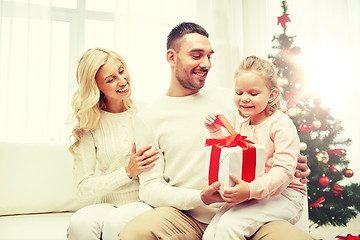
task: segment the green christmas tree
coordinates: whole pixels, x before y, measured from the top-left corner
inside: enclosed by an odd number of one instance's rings
[[[287,23],[291,22],[288,12],[288,6],[286,1],[281,1],[282,14],[278,19],[278,24],[283,28],[281,33],[273,37],[273,49],[274,53],[269,54],[269,58],[276,67],[278,76],[278,84],[281,88],[282,94],[287,104],[288,114],[292,119],[297,128],[301,143],[300,148],[301,154],[307,156],[310,173],[308,187],[309,218],[317,227],[325,225],[344,226],[360,212],[360,183],[343,184],[343,179],[353,177],[354,171],[348,168],[349,160],[347,159],[345,147],[351,145],[351,139],[342,139],[340,135],[344,131],[341,121],[336,119],[331,115],[331,111],[322,107],[321,99],[306,92],[307,81],[306,70],[298,63],[297,59],[301,53],[301,48],[297,46],[293,46],[295,36],[291,36],[287,35]]]

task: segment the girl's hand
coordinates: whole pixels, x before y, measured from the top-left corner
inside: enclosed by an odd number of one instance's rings
[[[220,189],[220,194],[224,201],[229,205],[233,206],[237,204],[241,203],[250,199],[250,190],[248,184],[244,181],[237,177],[231,174],[230,175],[230,179],[234,181],[236,185],[233,187],[227,187],[221,186]]]
[[[219,131],[221,127],[219,127],[221,126],[215,123],[216,118],[216,114],[212,113],[208,115],[205,120],[204,123],[206,127],[209,131],[211,133]]]
[[[153,162],[159,158],[158,153],[158,151],[154,150],[149,150],[153,147],[150,145],[146,146],[136,152],[136,145],[134,142],[132,145],[132,150],[129,163],[128,164],[125,168],[126,173],[130,179],[138,175],[144,171],[145,170],[151,168],[156,164]]]

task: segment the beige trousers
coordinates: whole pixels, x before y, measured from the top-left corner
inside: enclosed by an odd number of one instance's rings
[[[184,213],[172,207],[162,207],[150,210],[136,217],[127,223],[119,235],[119,240],[169,240],[201,240],[207,225],[198,221]],[[249,240],[311,240],[310,236],[288,222],[282,221],[273,221],[262,226]]]

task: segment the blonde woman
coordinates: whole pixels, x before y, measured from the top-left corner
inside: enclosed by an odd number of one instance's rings
[[[77,124],[72,132],[73,143],[69,149],[74,156],[74,176],[78,194],[82,200],[93,201],[94,205],[86,206],[78,211],[72,216],[68,230],[68,239],[106,240],[115,239],[125,223],[132,218],[152,207],[138,200],[138,175],[145,170],[153,167],[158,156],[156,151],[150,150],[151,146],[147,146],[137,151],[133,139],[133,117],[140,103],[130,100],[131,92],[130,79],[127,66],[123,58],[114,52],[103,48],[92,48],[85,52],[77,65],[77,78],[78,88],[74,95],[72,105]]]

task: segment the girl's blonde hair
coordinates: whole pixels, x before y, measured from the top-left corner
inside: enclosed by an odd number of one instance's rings
[[[90,131],[96,129],[99,124],[101,110],[104,110],[106,106],[106,97],[99,89],[96,82],[95,77],[100,67],[104,65],[110,57],[120,60],[127,72],[128,68],[123,58],[118,54],[113,51],[103,48],[91,48],[85,52],[78,63],[76,75],[78,87],[73,96],[72,105],[73,111],[72,118],[75,118],[77,123],[73,130],[70,137],[73,142],[69,149],[72,154],[75,154],[76,148],[81,142],[81,135],[84,130]],[[126,109],[130,108],[132,103],[131,99],[129,98],[124,100],[124,105]]]
[[[254,56],[249,56],[242,60],[235,73],[235,81],[243,72],[247,72],[251,71],[256,73],[264,79],[266,85],[270,91],[274,89],[278,89],[278,94],[276,98],[271,102],[269,102],[265,110],[268,115],[272,114],[278,109],[286,113],[286,107],[283,101],[279,87],[277,85],[277,76],[274,65],[268,61]],[[240,111],[239,112],[242,117],[246,117]]]

